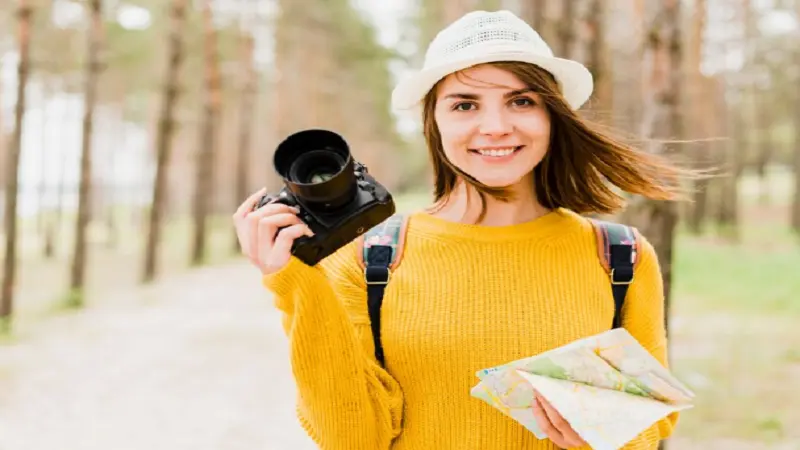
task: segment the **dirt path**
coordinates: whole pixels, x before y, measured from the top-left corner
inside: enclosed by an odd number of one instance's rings
[[[58,315],[23,327],[18,342],[0,344],[0,450],[310,450],[315,448],[294,418],[294,387],[288,363],[286,339],[280,327],[280,318],[254,270],[244,263],[223,265],[172,275],[160,282],[145,288],[111,277],[124,271],[112,269],[109,261],[100,284],[118,287],[115,294],[97,293],[86,310]],[[775,386],[788,385],[793,373],[781,355],[800,342],[795,335],[778,339],[777,334],[793,325],[788,322],[750,320],[745,328],[737,322],[704,318],[698,322],[675,320],[674,356],[682,361],[683,375],[697,384],[702,402],[696,412],[689,412],[670,444],[670,449],[800,450],[800,444],[790,425],[796,416],[765,405],[773,420],[759,422],[759,426],[775,426],[775,419],[787,425],[785,436],[779,436],[773,444],[735,439],[692,439],[693,433],[724,421],[742,418],[713,408],[731,401],[729,392],[751,392],[724,410],[738,411],[743,407],[753,408],[773,397],[790,398],[793,391],[776,390]],[[763,360],[760,367],[772,367],[783,361],[783,370],[749,374],[754,354],[766,359],[764,348],[775,358]],[[708,379],[722,363],[722,388],[709,391]],[[29,270],[29,282],[52,283],[53,276]],[[746,343],[730,339],[732,335],[745,335]],[[741,403],[751,398],[759,399],[755,404]],[[765,379],[776,381],[767,385],[757,384]]]
[[[174,277],[146,288],[127,289],[84,311],[58,316],[24,332],[20,341],[0,346],[0,450],[221,450],[295,450],[314,449],[293,416],[294,389],[287,357],[286,340],[280,327],[280,318],[253,269],[241,263],[208,268]]]

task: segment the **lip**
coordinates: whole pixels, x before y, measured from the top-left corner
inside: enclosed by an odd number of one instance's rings
[[[481,150],[490,150],[507,149],[511,147],[518,148],[524,146],[520,144],[521,145],[514,145],[492,146],[480,146],[473,148],[468,149],[474,151]]]
[[[500,164],[509,162],[517,156],[525,146],[521,145],[519,146],[515,146],[515,150],[511,153],[505,156],[489,156],[480,154],[476,149],[469,149],[469,154],[476,157],[480,158],[484,163],[489,164]],[[502,147],[496,146],[494,147],[480,147],[481,150],[506,149],[513,146],[504,146]]]

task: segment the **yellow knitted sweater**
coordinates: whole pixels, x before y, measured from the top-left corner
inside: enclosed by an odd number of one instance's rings
[[[382,308],[382,340],[386,357],[386,370],[376,363],[367,309],[366,287],[353,242],[312,268],[293,258],[281,271],[263,278],[264,285],[274,293],[276,305],[284,314],[283,325],[290,342],[291,363],[298,390],[297,413],[304,428],[322,449],[350,450],[485,450],[556,449],[549,440],[540,440],[515,421],[470,394],[478,370],[536,354],[609,329],[615,311],[608,278],[598,259],[594,233],[589,221],[568,210],[559,209],[533,221],[517,225],[494,227],[453,223],[419,212],[410,217],[403,258],[387,287]],[[640,261],[625,303],[623,326],[663,364],[667,361],[661,273],[652,246],[642,238]],[[675,413],[652,426],[623,448],[628,449],[656,449],[659,441],[670,435],[678,417]]]

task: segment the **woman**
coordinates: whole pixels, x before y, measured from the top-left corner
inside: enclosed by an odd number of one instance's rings
[[[363,269],[359,266],[356,242],[344,247],[313,268],[289,255],[294,238],[312,233],[287,205],[272,204],[250,212],[263,190],[248,198],[233,216],[244,252],[262,272],[265,286],[273,292],[291,345],[291,362],[299,393],[297,414],[310,436],[325,449],[535,449],[578,448],[587,445],[542,397],[533,406],[537,421],[550,439],[540,440],[516,422],[469,394],[478,370],[539,353],[609,329],[614,310],[607,276],[598,263],[592,226],[579,213],[613,213],[623,202],[606,180],[621,190],[656,199],[676,199],[679,171],[590,129],[575,112],[593,91],[590,73],[576,62],[555,58],[536,32],[510,12],[477,12],[466,15],[441,32],[430,45],[423,70],[398,85],[392,98],[396,108],[422,106],[424,130],[435,174],[435,206],[409,217],[402,265],[392,275],[382,307],[382,340],[386,355],[385,368],[376,361],[369,321]],[[661,275],[653,247],[641,237],[640,261],[625,304],[623,324],[662,364],[667,362]],[[677,416],[672,414],[635,438],[624,448],[653,449],[672,432]]]

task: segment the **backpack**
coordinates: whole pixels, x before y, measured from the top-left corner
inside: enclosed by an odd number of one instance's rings
[[[363,269],[366,281],[368,310],[377,361],[383,366],[385,361],[381,338],[381,317],[380,313],[385,289],[391,278],[391,274],[401,262],[408,218],[401,214],[395,214],[360,237],[358,247],[359,261]],[[621,327],[621,314],[628,288],[633,279],[634,269],[637,262],[637,249],[636,232],[634,228],[626,225],[589,218],[595,231],[599,261],[610,277],[610,284],[615,305],[615,312],[611,327],[617,328]]]

